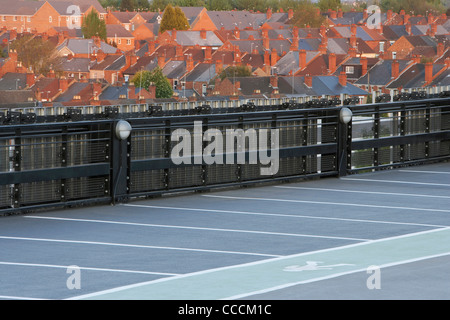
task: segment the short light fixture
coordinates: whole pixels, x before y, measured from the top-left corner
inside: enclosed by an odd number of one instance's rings
[[[132,128],[129,122],[128,122],[124,120],[120,120],[116,125],[115,130],[116,135],[119,140],[124,140],[128,138],[131,132]]]
[[[348,124],[352,119],[352,112],[349,108],[343,107],[345,108],[341,108],[340,111],[339,117],[341,122],[344,124]]]

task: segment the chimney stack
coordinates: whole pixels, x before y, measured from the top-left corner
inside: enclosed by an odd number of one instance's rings
[[[335,53],[330,53],[329,56],[329,65],[328,67],[330,75],[336,71],[336,57]]]
[[[270,79],[270,84],[272,87],[273,88],[278,88],[278,75],[275,74],[271,76]]]
[[[342,70],[339,76],[339,83],[340,85],[345,87],[347,83],[347,77],[345,72],[343,71]]]
[[[425,83],[427,84],[431,83],[431,82],[433,78],[433,66],[432,62],[428,62],[426,63],[425,64]]]
[[[396,79],[399,75],[399,64],[398,60],[393,60],[391,66],[391,77],[392,79]]]
[[[271,66],[274,66],[277,62],[279,58],[277,52],[275,48],[273,48],[271,54]]]
[[[26,75],[26,83],[27,87],[32,87],[30,86],[34,85],[35,81],[35,76],[33,72],[28,71]]]
[[[392,9],[389,9],[387,12],[387,21],[391,20],[392,18],[392,12],[393,14]]]
[[[361,57],[360,60],[362,68],[362,76],[366,74],[368,69],[368,64],[367,57]]]
[[[304,69],[306,66],[306,51],[307,50],[303,49],[299,51],[299,66],[300,70]]]
[[[188,55],[186,61],[186,71],[188,72],[192,71],[194,67],[194,63],[193,59],[191,55]]]
[[[200,30],[200,35],[201,39],[206,39],[206,34],[207,34],[205,29],[201,29],[203,30]]]
[[[217,60],[216,61],[215,68],[216,74],[220,74],[223,69],[223,64],[221,59]]]
[[[183,47],[181,45],[177,44],[176,47],[176,51],[175,60],[177,61],[181,61],[185,60],[183,58]]]
[[[236,25],[234,32],[234,35],[237,40],[240,40],[240,31]]]
[[[59,89],[61,89],[61,93],[64,93],[68,88],[68,82],[69,82],[67,78],[63,78],[59,79]]]
[[[288,18],[289,20],[293,18],[294,12],[292,8],[291,7],[288,11]]]
[[[305,75],[304,80],[305,85],[309,87],[310,89],[312,86],[312,76],[308,74],[309,75]]]
[[[272,9],[270,8],[268,8],[266,15],[267,20],[270,20],[272,16]]]
[[[205,55],[204,62],[207,63],[211,63],[212,61],[212,49],[209,45],[208,47],[206,47],[205,51]]]

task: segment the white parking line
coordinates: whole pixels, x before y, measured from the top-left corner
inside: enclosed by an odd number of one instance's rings
[[[290,189],[308,190],[325,191],[333,192],[352,193],[368,194],[381,195],[397,196],[414,197],[438,198],[446,199],[450,199],[450,196],[430,195],[419,194],[399,193],[378,192],[368,191],[351,190],[341,189],[316,188],[303,187],[293,186],[274,186],[275,188]]]
[[[355,178],[341,177],[340,180],[349,181],[356,181],[373,182],[390,183],[403,184],[422,185],[435,186],[439,186],[450,187],[450,184],[432,183],[423,182],[407,181],[401,181],[387,180],[367,179],[359,178]]]
[[[155,246],[145,245],[127,244],[119,243],[99,242],[89,241],[69,240],[57,239],[35,238],[20,237],[4,236],[0,236],[0,239],[14,240],[35,241],[49,242],[66,243],[89,245],[117,246],[118,247],[143,248],[148,249],[175,250],[184,251],[202,252],[215,253],[226,254],[249,255],[271,257],[280,257],[279,255],[275,255],[267,254],[244,252],[231,251],[215,250],[201,249],[189,248],[173,247]]]
[[[423,173],[440,174],[450,174],[450,172],[435,171],[431,171],[415,170],[398,170],[399,172],[416,173]]]
[[[153,272],[147,271],[128,270],[120,269],[101,268],[85,267],[79,267],[80,270],[88,270],[92,271],[111,272],[129,273],[142,274],[155,275],[170,276],[175,276],[180,274],[172,273]],[[45,264],[27,263],[11,262],[0,261],[0,265],[26,266],[30,267],[34,267],[57,268],[66,269],[70,266],[59,265]]]
[[[302,203],[317,204],[322,205],[345,206],[361,207],[372,208],[393,209],[404,210],[416,211],[437,212],[441,212],[450,213],[450,210],[439,209],[421,208],[407,207],[387,206],[377,205],[361,204],[351,203],[329,202],[312,201],[304,200],[282,199],[265,198],[245,197],[228,196],[214,195],[201,195],[204,197],[220,198],[227,199],[244,200],[267,201],[283,202]]]
[[[121,204],[124,206],[136,207],[149,208],[159,209],[174,210],[189,211],[206,212],[223,214],[224,213],[247,215],[265,216],[282,217],[308,219],[330,220],[337,221],[371,223],[387,224],[400,225],[420,226],[429,227],[439,227],[437,228],[449,227],[445,225],[425,224],[419,223],[399,222],[393,221],[373,220],[363,219],[341,218],[335,217],[317,216],[303,215],[285,214],[273,213],[260,212],[238,211],[228,210],[210,209],[196,208],[174,207],[147,205],[125,204]]]
[[[229,229],[216,228],[196,227],[183,226],[171,225],[160,225],[154,224],[136,223],[102,220],[80,219],[64,218],[54,217],[32,216],[26,216],[29,218],[41,219],[60,220],[70,221],[87,222],[96,223],[115,224],[126,225],[139,226],[150,227],[165,228],[184,229],[225,232],[257,234],[268,235],[284,236],[291,237],[306,237],[317,238],[336,239],[340,240],[363,241],[367,241],[372,239],[351,238],[347,237],[342,237],[328,236],[307,234],[287,233],[275,232],[263,231],[251,230]]]

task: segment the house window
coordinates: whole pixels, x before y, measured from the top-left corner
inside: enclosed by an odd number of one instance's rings
[[[13,21],[17,21],[17,16],[14,16],[13,19]]]
[[[31,17],[29,15],[27,18],[27,22],[31,22]]]
[[[396,59],[396,52],[392,52],[392,59]]]
[[[52,17],[50,15],[49,17],[49,21],[51,24],[52,20]]]
[[[119,99],[125,99],[126,97],[126,95],[125,94],[121,94],[120,96],[119,94]]]
[[[354,66],[346,66],[345,69],[346,74],[353,74],[354,72]]]
[[[81,96],[79,95],[74,95],[73,98],[73,100],[81,100]]]
[[[121,44],[121,39],[118,39],[118,44]]]
[[[127,45],[131,45],[131,39],[127,39]]]

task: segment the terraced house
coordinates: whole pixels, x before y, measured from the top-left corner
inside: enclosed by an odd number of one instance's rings
[[[37,1],[27,0],[0,0],[0,27],[4,27],[10,30],[15,30],[18,32],[46,32],[54,27],[66,27],[71,28],[81,25],[83,17],[94,9],[99,13],[101,19],[106,18],[106,12],[97,0],[41,0]]]

